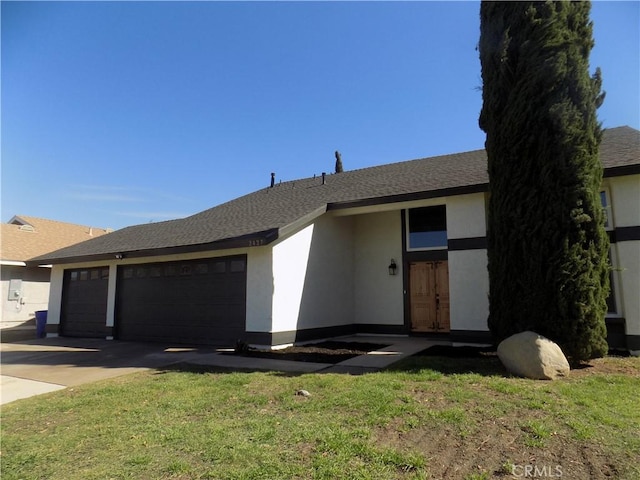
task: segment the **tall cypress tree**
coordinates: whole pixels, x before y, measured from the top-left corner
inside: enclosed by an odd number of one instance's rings
[[[605,317],[608,292],[608,238],[604,228],[604,214],[599,195],[603,170],[597,154],[602,134],[595,112],[604,99],[599,69],[592,77],[589,72],[589,54],[594,45],[589,2],[482,2],[481,6],[481,33],[479,46],[483,84],[483,106],[478,123],[485,132],[490,191],[488,205],[488,264],[490,283],[490,305],[489,326],[496,342],[520,331],[533,330],[556,341],[574,362],[605,355],[607,351]]]

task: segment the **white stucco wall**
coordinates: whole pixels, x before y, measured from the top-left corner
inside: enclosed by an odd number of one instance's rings
[[[283,332],[301,329],[318,328],[350,324],[353,320],[353,219],[323,215],[313,223],[287,238],[278,241],[273,247],[273,332]]]
[[[632,175],[628,176],[607,178],[603,186],[608,187],[614,220],[615,227],[621,227],[636,226],[640,225],[640,175]]]
[[[274,287],[272,251],[271,247],[257,247],[248,250],[247,267],[247,287],[246,310],[246,330],[254,332],[271,332]]]
[[[1,300],[2,310],[0,318],[0,327],[5,328],[17,326],[34,317],[34,312],[40,310],[47,310],[50,286],[49,280],[50,276],[50,269],[37,267],[33,268],[27,268],[22,266],[2,265],[0,269],[2,274],[1,287]],[[11,280],[21,280],[20,296],[9,296]]]
[[[489,279],[487,271],[487,252],[484,248],[479,250],[449,251],[450,316],[451,330],[488,331],[487,320],[489,312]]]
[[[314,229],[313,224],[288,238],[280,242],[273,247],[273,304],[272,331],[278,332],[294,330],[297,328],[308,269],[310,252]]]
[[[451,330],[488,331],[487,320],[489,312],[489,278],[487,268],[487,249],[460,250],[452,250],[448,252],[449,264],[450,310]],[[460,239],[482,237],[486,237],[485,202],[485,193],[480,193],[447,198],[447,231],[449,239]]]
[[[485,193],[477,193],[475,194],[463,195],[446,198],[447,220],[447,239],[453,239],[481,237],[486,236],[485,197]]]
[[[355,227],[355,323],[360,324],[404,325],[402,246],[402,229],[401,212],[397,210],[386,212],[358,215],[354,217]],[[387,268],[393,258],[398,266],[397,276],[390,276]]]
[[[617,278],[619,304],[618,309],[621,316],[625,318],[626,330],[627,335],[640,335],[640,241],[636,240],[620,241],[612,245],[616,262],[614,274]],[[640,174],[630,176],[608,178],[605,182],[605,186],[608,190],[614,227],[619,228],[640,226]]]

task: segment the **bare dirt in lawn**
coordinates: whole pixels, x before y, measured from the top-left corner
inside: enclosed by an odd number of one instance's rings
[[[494,478],[532,478],[611,479],[624,478],[619,465],[630,465],[630,458],[612,458],[611,453],[598,445],[596,441],[575,441],[567,426],[564,431],[552,432],[542,441],[543,445],[529,445],[537,440],[534,433],[525,426],[521,411],[503,412],[495,419],[489,412],[483,424],[467,428],[445,423],[437,428],[407,428],[404,418],[377,430],[373,442],[402,451],[412,451],[426,456],[430,479],[465,480],[471,478],[487,479]],[[434,346],[416,355],[434,357],[434,369],[446,374],[471,373],[508,377],[494,350],[489,348]],[[236,354],[265,358],[274,358],[308,362],[335,363],[385,347],[377,344],[333,341],[292,347],[274,351],[245,350]],[[591,361],[571,371],[571,379],[601,374],[618,374],[640,377],[640,369],[636,361],[622,362],[610,361],[611,357]],[[428,391],[414,392],[417,400],[436,412],[452,408],[451,400],[442,395],[433,397]],[[544,422],[545,411],[529,410],[527,414],[526,422]],[[481,401],[477,405],[471,400],[464,403],[464,409],[475,410],[482,408]],[[471,384],[465,387],[471,392],[480,386]],[[495,392],[496,399],[502,394]],[[454,357],[456,362],[447,362]],[[474,418],[483,418],[481,413]]]
[[[378,430],[375,442],[404,451],[413,451],[427,456],[430,479],[450,479],[454,480],[502,478],[611,479],[628,478],[620,469],[625,470],[634,463],[632,452],[615,457],[595,440],[578,441],[574,437],[575,433],[562,421],[553,423],[560,426],[543,439],[535,438],[535,427],[526,426],[537,423],[548,425],[550,413],[543,410],[527,409],[525,419],[521,409],[497,413],[486,408],[487,390],[479,384],[470,383],[465,385],[465,393],[472,396],[476,389],[482,400],[475,402],[472,397],[464,401],[463,408],[475,418],[484,419],[477,425],[452,425],[445,422],[437,428],[407,428],[403,420]],[[445,374],[472,373],[509,377],[493,350],[468,347],[447,347],[437,346],[419,353],[423,356],[432,356],[435,369]],[[570,379],[601,375],[624,375],[640,379],[640,359],[613,357],[592,360],[571,371]],[[450,398],[427,391],[415,391],[415,399],[434,411],[445,411],[453,406]],[[448,370],[448,358],[456,358],[455,366]],[[497,402],[504,394],[493,392]],[[547,382],[530,380],[539,386]]]

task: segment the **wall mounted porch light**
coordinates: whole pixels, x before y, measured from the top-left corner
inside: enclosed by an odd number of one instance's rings
[[[397,265],[394,259],[391,259],[388,269],[389,275],[393,276],[397,274]]]
[[[115,258],[118,260],[124,259],[123,258],[123,254],[119,253],[117,254],[115,254]]]

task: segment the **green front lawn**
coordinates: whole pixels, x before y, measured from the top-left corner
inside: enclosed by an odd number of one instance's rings
[[[287,375],[274,373],[163,371],[130,375],[15,402],[2,408],[2,479],[237,479],[436,478],[459,479],[515,478],[528,466],[562,473],[564,478],[640,478],[640,359],[610,358],[594,362],[594,367],[573,372],[569,378],[551,383],[506,377],[496,358],[460,359],[433,357],[412,357],[392,370],[360,376],[332,374]],[[294,394],[298,389],[309,390],[311,398]]]

